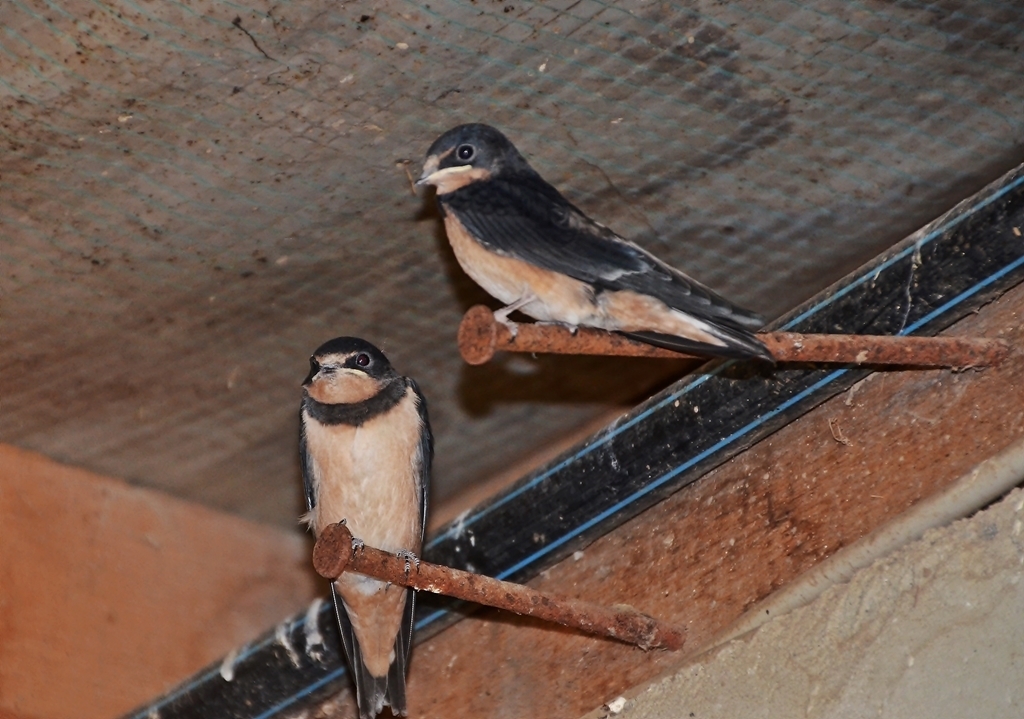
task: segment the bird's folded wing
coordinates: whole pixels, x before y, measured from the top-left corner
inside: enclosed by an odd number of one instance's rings
[[[760,317],[732,304],[708,288],[584,215],[541,178],[516,177],[512,180],[496,178],[486,182],[472,183],[445,197],[444,202],[458,217],[467,230],[488,249],[591,284],[598,290],[615,291],[628,290],[652,296],[685,313],[746,329],[757,329],[764,323]]]

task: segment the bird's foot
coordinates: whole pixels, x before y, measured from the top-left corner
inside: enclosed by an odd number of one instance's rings
[[[562,327],[568,330],[573,337],[577,334],[579,327],[578,325],[556,321],[540,321],[536,324],[546,326],[555,326]]]
[[[513,312],[532,302],[536,299],[532,294],[528,294],[509,304],[493,313],[494,319],[508,328],[508,329],[513,340],[517,336],[518,330],[518,325],[508,319],[508,315]]]
[[[351,545],[353,552],[358,551],[363,549],[365,545],[364,541],[353,536]],[[342,525],[347,527],[347,518],[342,518],[338,523]]]
[[[407,575],[410,571],[411,567],[414,563],[418,570],[420,564],[420,560],[416,554],[408,550],[400,550],[395,553],[398,558],[405,560],[405,572]]]
[[[499,318],[495,313],[495,320],[506,327],[508,329],[511,339],[515,339],[518,333],[518,323],[511,321],[504,317]]]

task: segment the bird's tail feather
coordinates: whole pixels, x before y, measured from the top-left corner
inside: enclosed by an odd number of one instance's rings
[[[388,677],[375,677],[368,670],[363,661],[359,645],[346,611],[332,581],[331,591],[343,647],[355,685],[357,706],[360,719],[374,719],[383,708],[388,685]]]
[[[387,680],[386,696],[385,701],[391,708],[393,714],[397,716],[405,716],[407,712],[406,689],[406,680],[411,646],[414,615],[415,592],[410,589],[407,593],[402,625],[396,638],[394,648],[395,658],[389,669]]]
[[[775,360],[766,347],[752,334],[744,331],[721,327],[714,327],[715,334],[720,335],[725,345],[718,345],[696,341],[684,337],[656,332],[643,331],[639,332],[620,332],[625,336],[651,345],[685,353],[742,360],[751,359],[760,359],[774,364]]]
[[[407,596],[402,625],[395,641],[395,657],[386,676],[378,677],[371,674],[364,664],[359,645],[346,611],[332,582],[331,589],[343,647],[355,684],[358,709],[360,719],[374,719],[382,711],[385,704],[389,705],[395,717],[407,715],[406,686],[407,665],[411,647],[415,593],[410,589]]]
[[[747,330],[752,332],[761,329],[765,324],[765,318],[759,314],[743,308],[730,304],[728,314],[720,316],[716,316],[716,324],[732,325],[740,329]]]

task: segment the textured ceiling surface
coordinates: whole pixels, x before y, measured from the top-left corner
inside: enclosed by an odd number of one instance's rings
[[[484,296],[455,265],[429,196],[410,187],[427,147],[442,130],[464,121],[486,121],[504,130],[537,169],[587,212],[748,307],[772,317],[795,305],[1024,159],[1024,3],[740,0],[736,2],[461,1],[401,2],[154,0],[5,0],[0,9],[0,440],[264,521],[293,526],[300,507],[296,446],[298,389],[312,349],[337,334],[361,335],[381,346],[401,372],[417,377],[428,397],[437,440],[435,501],[442,500],[609,409],[632,401],[673,372],[672,365],[620,360],[519,357],[476,369],[462,366],[453,340],[461,312]]]

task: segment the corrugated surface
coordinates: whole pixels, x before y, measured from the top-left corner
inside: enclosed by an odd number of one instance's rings
[[[441,499],[657,381],[663,365],[615,360],[526,359],[478,368],[461,366],[453,338],[461,311],[483,296],[454,264],[429,198],[412,194],[409,181],[433,137],[457,122],[483,119],[504,129],[539,170],[584,209],[745,305],[772,316],[786,310],[1024,159],[1024,7],[1014,3],[737,2],[733,3],[466,2],[278,3],[9,0],[0,7],[0,293],[0,439],[264,520],[291,525],[299,510],[295,409],[308,355],[323,339],[357,333],[381,345],[399,369],[418,378],[427,394],[438,438],[435,498]]]

